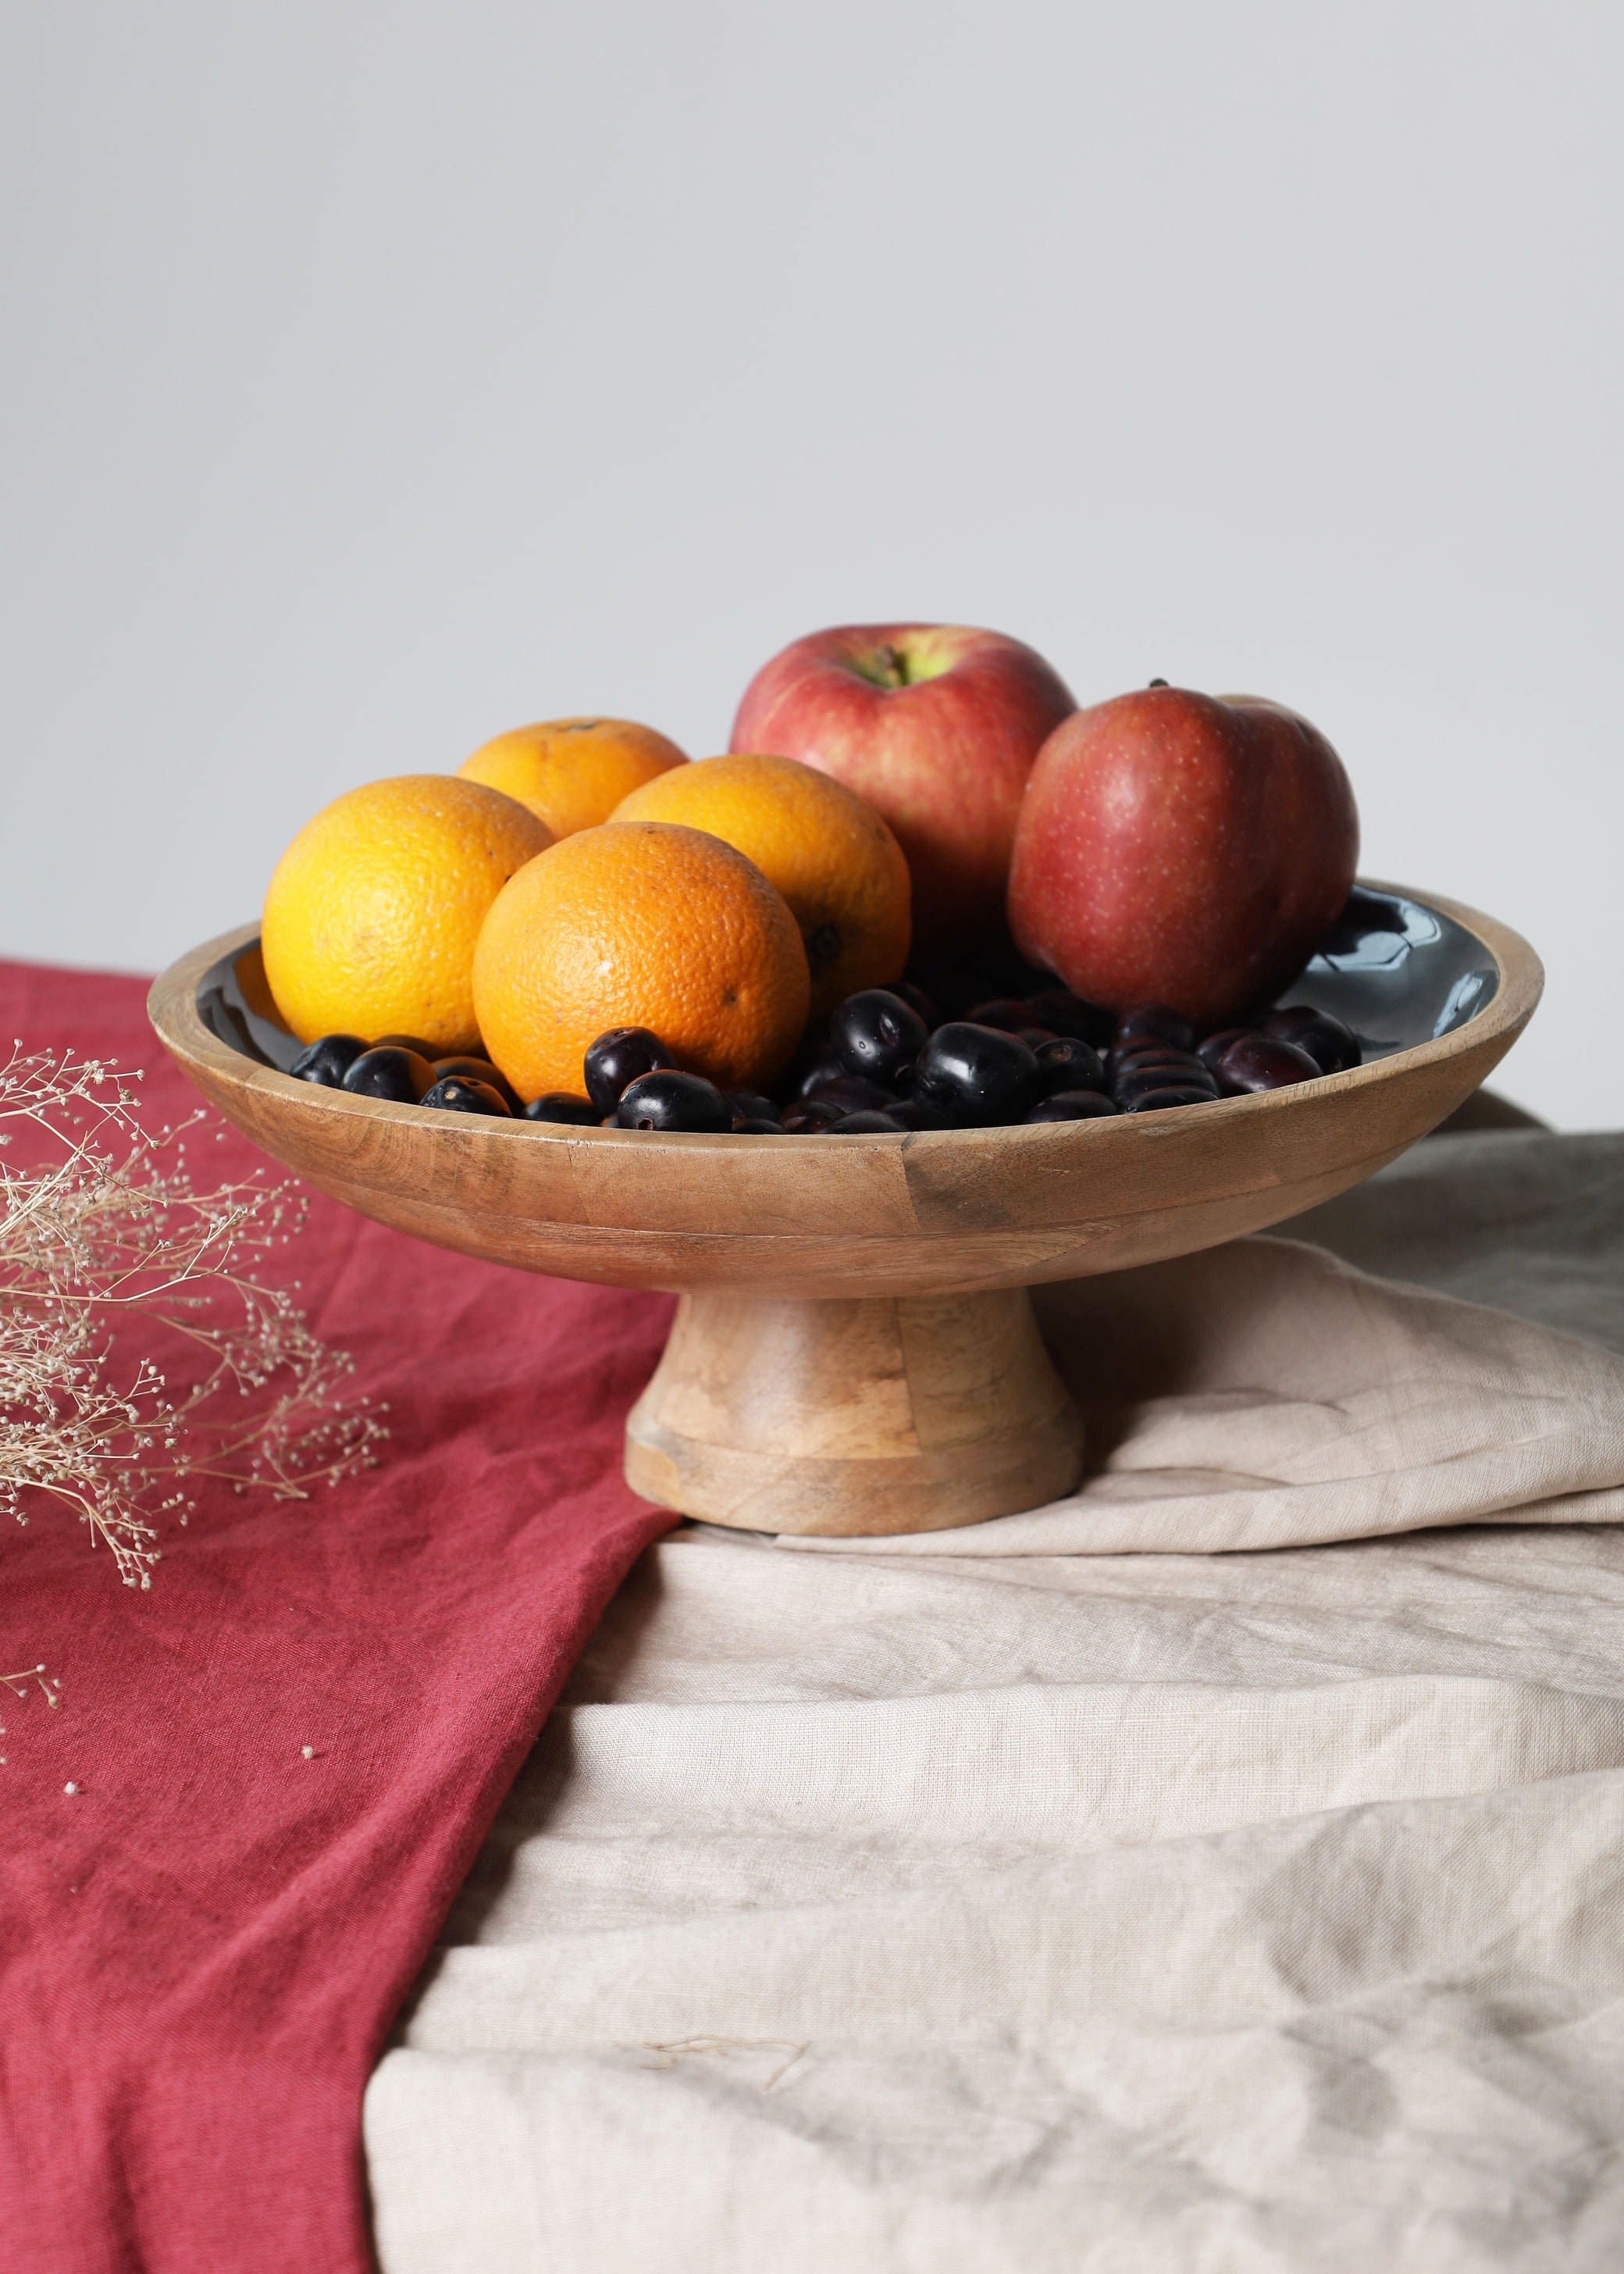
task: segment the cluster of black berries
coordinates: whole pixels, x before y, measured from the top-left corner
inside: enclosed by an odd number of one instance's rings
[[[529,1118],[575,1124],[712,1133],[859,1134],[1082,1119],[1165,1110],[1301,1082],[1359,1064],[1358,1041],[1341,1021],[1304,1006],[1291,1006],[1198,1041],[1192,1025],[1169,1007],[1152,1005],[1116,1017],[1058,987],[983,1001],[945,1020],[924,989],[907,982],[850,996],[792,1069],[785,1098],[729,1091],[670,1065],[665,1046],[648,1028],[613,1028],[591,1045],[583,1062],[587,1096],[553,1092],[524,1107]]]
[[[371,1044],[354,1035],[337,1033],[320,1037],[301,1052],[289,1070],[295,1078],[365,1096],[485,1115],[516,1116],[525,1110],[516,1093],[495,1065],[485,1058],[466,1055],[434,1057],[432,1046],[416,1036],[389,1034]]]
[[[1339,1020],[1305,1006],[1289,1006],[1199,1039],[1189,1020],[1166,1005],[1148,1005],[1116,1016],[1057,986],[969,1004],[962,1015],[945,1018],[924,988],[905,982],[848,997],[792,1068],[784,1098],[721,1088],[671,1064],[667,1048],[646,1028],[614,1028],[591,1044],[583,1065],[586,1096],[553,1091],[524,1104],[495,1065],[476,1056],[438,1057],[417,1037],[389,1035],[371,1044],[351,1035],[324,1035],[304,1050],[290,1070],[298,1078],[364,1096],[460,1111],[581,1126],[720,1133],[861,1134],[1073,1120],[1167,1110],[1293,1084],[1359,1065],[1359,1043]]]

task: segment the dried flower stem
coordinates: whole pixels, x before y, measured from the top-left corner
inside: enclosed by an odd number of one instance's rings
[[[160,1555],[156,1518],[188,1519],[193,1482],[206,1477],[297,1498],[370,1464],[385,1430],[377,1411],[338,1400],[353,1362],[313,1336],[288,1292],[259,1284],[253,1266],[300,1228],[305,1203],[291,1185],[265,1185],[258,1174],[199,1193],[184,1161],[186,1133],[214,1124],[201,1111],[179,1128],[151,1135],[140,1126],[133,1077],[117,1076],[108,1064],[49,1053],[25,1055],[18,1043],[0,1070],[0,1148],[29,1133],[28,1160],[19,1168],[0,1156],[0,1506],[26,1524],[38,1502],[70,1508],[109,1549],[124,1584],[147,1587]],[[120,1350],[132,1336],[162,1352]]]

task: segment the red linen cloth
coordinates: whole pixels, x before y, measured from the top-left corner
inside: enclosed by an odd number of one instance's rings
[[[372,2264],[359,2129],[363,2085],[488,1825],[593,1623],[636,1554],[674,1520],[633,1497],[620,1477],[621,1421],[665,1335],[665,1299],[528,1276],[421,1246],[319,1198],[285,1264],[316,1330],[358,1357],[358,1389],[392,1404],[380,1465],[304,1503],[206,1490],[187,1531],[169,1531],[150,1593],[124,1588],[82,1525],[46,1510],[0,1537],[0,1673],[44,1661],[64,1686],[57,1710],[0,1691],[0,2269],[38,2274],[351,2274]],[[147,1117],[175,1120],[197,1102],[147,1028],[141,981],[0,964],[0,1035],[146,1067]],[[223,1177],[259,1157],[234,1133],[215,1149]]]

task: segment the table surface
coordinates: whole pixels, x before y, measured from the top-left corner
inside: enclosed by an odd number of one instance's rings
[[[872,2270],[1291,2269],[1616,2268],[1624,2252],[1624,1138],[1515,1133],[1441,1138],[1285,1231],[1373,1272],[1518,1315],[1531,1329],[1432,1304],[1424,1315],[1464,1353],[1448,1391],[1513,1415],[1494,1364],[1588,1386],[1574,1455],[1590,1489],[1505,1520],[1331,1545],[1226,1555],[1049,1553],[942,1535],[921,1552],[793,1548],[688,1527],[648,1555],[604,1622],[499,1822],[367,2098],[367,2153],[384,2274]],[[1134,1488],[1206,1508],[1215,1480],[1179,1452],[1264,1429],[1361,1430],[1380,1468],[1369,1410],[1303,1413],[1277,1382],[1192,1375],[1147,1421],[1162,1449]],[[1423,1300],[1339,1276],[1336,1300],[1408,1317]],[[1385,1385],[1420,1417],[1444,1390],[1425,1365]],[[1507,1462],[1543,1422],[1506,1420]]]

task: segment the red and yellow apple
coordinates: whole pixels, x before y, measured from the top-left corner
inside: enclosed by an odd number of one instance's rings
[[[1011,848],[1026,779],[1038,750],[1057,724],[1075,710],[1074,698],[1044,659],[1019,641],[993,632],[956,626],[899,624],[831,629],[796,641],[762,668],[746,691],[733,726],[730,749],[798,758],[845,783],[882,815],[902,845],[912,871],[915,946],[942,948],[1001,929]]]
[[[1010,925],[1020,951],[1086,998],[1116,1010],[1151,1001],[1168,1003],[1208,1028],[1269,1002],[1297,974],[1342,910],[1354,879],[1360,839],[1357,807],[1344,767],[1327,738],[1289,708],[1253,697],[1216,697],[1159,684],[1075,712],[1046,741],[1027,780],[1008,886]]]

